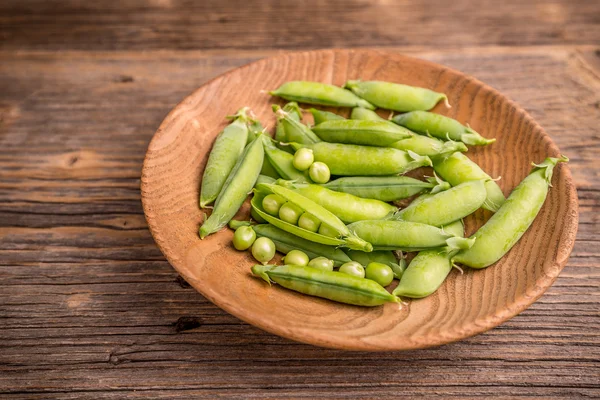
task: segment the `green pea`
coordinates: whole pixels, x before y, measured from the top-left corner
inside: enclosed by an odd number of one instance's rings
[[[405,176],[374,176],[362,177],[356,176],[354,177],[343,177],[329,182],[323,185],[327,189],[350,194],[363,198],[370,199],[374,199],[386,202],[396,201],[407,198],[427,190],[431,190],[435,187],[435,183],[430,182],[426,182]]]
[[[365,270],[363,266],[359,263],[354,261],[343,264],[339,269],[339,272],[356,277],[360,278],[364,278],[365,276]]]
[[[316,161],[318,162],[314,162],[310,165],[309,172],[309,176],[314,182],[323,184],[328,182],[330,178],[331,173],[329,167],[325,163]]]
[[[326,224],[322,223],[319,228],[318,232],[321,236],[322,235],[329,237],[337,237],[337,231],[333,228],[329,226]]]
[[[333,260],[330,260],[324,257],[318,257],[313,259],[308,262],[308,266],[312,268],[313,268],[326,271],[333,271],[334,264]]]
[[[377,306],[389,302],[399,303],[400,299],[386,291],[383,287],[370,280],[359,278],[338,272],[318,270],[313,268],[289,265],[280,266],[268,265],[254,265],[251,273],[269,283],[273,281],[286,288],[294,291],[343,303],[361,306]]]
[[[204,221],[199,230],[199,234],[202,239],[224,227],[230,221],[240,208],[246,199],[248,194],[252,189],[257,179],[261,169],[264,157],[263,147],[261,138],[259,137],[245,147],[244,152],[237,162],[224,183],[223,188],[216,199],[213,211],[209,218]]]
[[[447,96],[442,93],[438,93],[428,89],[401,84],[379,81],[370,81],[350,80],[343,86],[377,107],[402,112],[418,110],[428,110],[432,108],[441,100],[447,100]]]
[[[288,113],[289,118],[299,121],[302,119],[302,110],[296,102],[290,102],[283,106],[283,110],[284,112]],[[287,137],[286,131],[284,125],[281,121],[278,121],[276,127],[275,136],[275,140],[279,142],[287,142],[289,141]]]
[[[262,204],[264,210],[271,215],[275,215],[275,216],[279,215],[280,210],[282,206],[286,203],[285,199],[275,194],[269,194],[263,199]]]
[[[277,90],[269,92],[271,95],[281,97],[289,101],[295,101],[303,103],[331,106],[346,107],[362,107],[374,109],[373,105],[357,96],[350,91],[336,86],[318,82],[302,81],[292,81],[282,84]]]
[[[386,286],[390,284],[393,280],[394,276],[392,269],[387,265],[377,262],[373,262],[368,264],[365,270],[365,277],[376,282],[382,286]]]
[[[304,266],[308,264],[309,262],[309,257],[303,252],[299,250],[293,250],[289,252],[288,252],[283,261],[286,265],[295,265]]]
[[[291,154],[276,147],[272,139],[265,135],[261,135],[263,142],[265,154],[265,158],[268,159],[271,164],[278,174],[280,176],[285,179],[298,181],[299,182],[312,182],[306,175],[308,174],[303,173],[296,169],[293,165],[294,156]]]
[[[298,221],[300,217],[304,211],[300,208],[292,203],[286,202],[280,207],[279,212],[279,217],[281,220],[293,225],[297,225]]]
[[[200,197],[199,203],[201,208],[205,207],[216,199],[223,188],[226,180],[244,151],[248,137],[248,127],[246,123],[249,119],[247,114],[249,109],[246,107],[238,111],[233,122],[222,131],[217,137],[209,156],[202,178]]]
[[[314,232],[318,232],[320,227],[321,223],[317,218],[312,215],[308,213],[303,213],[300,217],[298,221],[298,226],[309,231]]]
[[[308,169],[312,165],[314,161],[314,157],[313,153],[311,149],[303,148],[299,148],[295,153],[293,161],[293,166],[300,171],[304,171]]]
[[[256,234],[254,230],[249,226],[242,226],[235,230],[233,239],[233,243],[234,247],[238,250],[245,250],[251,247],[254,242],[256,238]]]
[[[306,143],[306,144],[319,142],[321,141],[310,128],[295,118],[291,117],[290,113],[285,111],[278,105],[273,105],[272,109],[275,113],[278,121],[283,127],[287,141],[299,143]]]
[[[484,268],[496,262],[508,252],[519,240],[533,222],[545,201],[551,182],[554,167],[561,162],[568,162],[568,157],[562,156],[559,158],[547,158],[539,165],[534,164],[534,168],[528,176],[515,188],[506,201],[500,208],[471,238],[476,239],[474,245],[469,249],[460,251],[453,260],[473,268]]]
[[[326,121],[312,128],[319,138],[327,142],[338,143],[372,146],[379,146],[384,147],[389,146],[398,141],[413,136],[413,133],[407,129],[385,120],[381,121],[363,120],[344,120]]]
[[[255,259],[260,262],[264,264],[270,261],[274,257],[276,250],[275,245],[271,239],[264,237],[260,237],[253,242],[252,249],[252,254]]]
[[[345,119],[345,118],[337,114],[331,112],[320,110],[313,108],[309,110],[313,116],[314,121],[314,125],[317,125],[325,121],[334,120],[341,120]]]

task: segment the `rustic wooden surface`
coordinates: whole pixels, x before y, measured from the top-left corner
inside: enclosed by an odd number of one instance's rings
[[[600,151],[600,10],[596,2],[488,2],[488,8],[457,0],[452,7],[436,7],[435,2],[324,2],[311,6],[280,6],[275,2],[205,2],[204,9],[193,9],[189,3],[169,0],[103,2],[6,0],[0,4],[0,334],[0,398],[212,398],[218,395],[241,398],[419,396],[456,397],[591,398],[600,396],[600,248],[600,168],[596,160]],[[553,287],[528,310],[492,331],[464,341],[434,349],[402,353],[347,353],[294,343],[250,327],[212,305],[180,279],[151,240],[142,212],[139,190],[141,165],[149,140],[169,109],[203,82],[234,67],[277,53],[277,49],[328,47],[383,47],[438,62],[475,76],[518,102],[541,124],[571,161],[570,167],[578,187],[580,210],[578,239],[570,260]]]

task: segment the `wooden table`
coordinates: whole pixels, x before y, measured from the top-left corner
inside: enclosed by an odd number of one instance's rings
[[[600,396],[600,133],[600,3],[593,1],[372,1],[285,2],[145,0],[93,2],[45,0],[3,0],[0,11],[0,398],[213,398],[218,395],[241,398],[324,397],[456,397],[586,398]],[[188,286],[165,261],[147,229],[140,200],[140,171],[147,144],[168,110],[205,81],[232,68],[283,51],[324,47],[376,47],[394,50],[441,63],[473,75],[519,102],[545,129],[568,157],[580,198],[580,223],[577,243],[568,264],[552,288],[527,311],[488,333],[443,347],[407,353],[354,353],[322,349],[285,340],[254,328],[221,311]]]

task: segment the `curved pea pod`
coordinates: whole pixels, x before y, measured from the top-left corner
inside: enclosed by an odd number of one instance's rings
[[[346,250],[345,252],[352,261],[355,261],[366,267],[369,263],[375,262],[390,266],[396,279],[400,279],[406,267],[406,264],[404,260],[400,260],[400,264],[391,250],[380,250],[369,252],[369,253],[356,250]]]
[[[299,182],[312,182],[306,174],[297,170],[293,165],[294,156],[291,154],[276,147],[272,139],[263,134],[260,139],[262,139],[265,153],[265,157],[281,178],[298,181]]]
[[[439,114],[423,111],[415,111],[407,113],[396,115],[392,121],[411,130],[436,137],[443,140],[449,140],[460,141],[469,145],[487,145],[493,143],[497,139],[487,139],[471,128],[463,125],[454,119]]]
[[[359,97],[350,91],[336,86],[318,82],[302,81],[291,81],[281,85],[277,90],[269,92],[271,95],[280,97],[290,101],[328,106],[345,107],[362,107],[372,109],[376,108],[367,101]]]
[[[429,157],[419,155],[411,151],[405,152],[400,150],[389,148],[322,142],[309,145],[302,145],[295,143],[290,144],[296,149],[303,147],[307,147],[313,150],[315,161],[319,161],[325,163],[329,168],[332,175],[351,176],[376,176],[402,174],[411,170],[424,166],[431,166],[432,163]]]
[[[433,166],[436,173],[453,186],[457,186],[464,182],[476,180],[486,180],[485,185],[487,194],[486,199],[482,207],[493,212],[497,211],[500,206],[504,203],[505,198],[498,184],[475,163],[462,153],[456,153],[444,158],[436,158]]]
[[[343,86],[350,90],[363,99],[380,108],[402,112],[420,110],[428,110],[434,107],[439,101],[444,100],[447,102],[447,95],[433,91],[428,89],[401,84],[379,81],[370,81],[350,80]]]
[[[342,177],[322,185],[331,190],[347,193],[360,197],[365,198],[375,199],[386,202],[396,201],[407,198],[427,190],[432,190],[436,185],[436,183],[426,182],[406,176],[370,176],[368,177]]]
[[[444,281],[450,272],[453,266],[451,259],[458,251],[470,248],[474,243],[475,239],[465,239],[461,237],[449,239],[448,246],[436,249],[421,251],[411,262],[405,271],[399,284],[394,290],[393,294],[413,298],[422,298],[430,295],[436,291]],[[453,231],[463,236],[463,222],[459,220],[445,227],[446,231]]]
[[[288,117],[297,121],[300,122],[302,118],[302,110],[296,102],[290,102],[285,104],[282,110],[288,113]],[[284,125],[281,121],[278,121],[276,125],[275,136],[275,140],[279,142],[288,142],[288,141]]]
[[[386,147],[400,140],[411,137],[412,133],[407,129],[386,121],[358,120],[350,119],[326,121],[313,127],[313,131],[321,139],[327,142],[374,146]]]
[[[247,145],[243,153],[230,173],[224,184],[223,188],[216,200],[214,208],[209,218],[204,221],[199,230],[200,237],[202,239],[224,227],[233,217],[240,208],[249,193],[252,189],[259,175],[264,157],[263,142],[259,136],[254,141]]]
[[[446,225],[450,223],[461,219],[471,214],[481,207],[485,200],[487,194],[483,180],[477,181],[469,181],[436,194],[429,196],[421,201],[412,203],[407,207],[396,214],[393,218],[407,221],[418,222],[430,225],[439,226]]]
[[[333,214],[317,204],[301,195],[290,190],[277,185],[261,184],[254,192],[255,194],[251,202],[251,205],[258,215],[271,224],[285,231],[300,237],[317,243],[366,251],[372,251],[372,245],[350,232],[344,223]],[[284,221],[265,212],[262,206],[262,198],[269,193],[274,193],[280,195],[288,201],[319,220],[337,234],[337,237],[328,236],[310,231]]]
[[[281,266],[269,265],[254,265],[251,270],[254,275],[261,278],[270,284],[273,281],[288,289],[309,295],[324,298],[342,303],[361,306],[378,306],[389,302],[400,303],[399,299],[385,290],[382,286],[371,280],[352,276],[338,272],[320,270],[305,266],[285,265]]]
[[[275,244],[277,251],[286,254],[292,250],[301,250],[311,259],[322,256],[334,261],[334,265],[338,267],[347,262],[351,261],[348,255],[341,250],[333,246],[326,245],[307,240],[280,229],[270,224],[262,224],[252,226],[258,237],[266,237],[272,240]]]
[[[358,197],[347,193],[333,191],[322,186],[314,184],[300,184],[288,181],[277,180],[277,183],[302,195],[318,204],[337,216],[341,220],[345,223],[350,223],[362,220],[370,220],[381,219],[398,210],[397,208],[385,202],[377,200]]]
[[[222,131],[217,137],[209,156],[203,175],[202,179],[199,204],[202,209],[214,201],[215,201],[222,189],[230,173],[243,152],[248,139],[248,124],[249,118],[247,114],[249,110],[247,107],[238,111],[232,118],[235,118],[233,122]]]
[[[519,240],[535,219],[544,203],[550,186],[554,167],[561,162],[568,162],[568,157],[562,156],[558,158],[547,158],[539,165],[534,164],[533,170],[512,192],[508,198],[500,208],[471,238],[476,239],[475,244],[469,249],[460,252],[454,257],[454,261],[477,269],[484,268],[496,262],[508,252]]]
[[[336,114],[332,112],[320,110],[313,108],[309,110],[313,116],[314,121],[314,125],[317,125],[323,122],[333,120],[343,120],[347,119],[340,115]]]
[[[307,143],[305,144],[320,142],[321,140],[309,127],[303,124],[300,120],[295,118],[295,112],[288,112],[277,105],[272,106],[273,111],[276,115],[278,124],[283,127],[286,142]]]
[[[448,243],[446,241],[455,236],[437,227],[420,223],[406,221],[388,220],[376,220],[374,221],[360,221],[348,225],[348,229],[356,235],[373,245],[374,250],[389,250],[418,251],[426,249],[444,246]]]

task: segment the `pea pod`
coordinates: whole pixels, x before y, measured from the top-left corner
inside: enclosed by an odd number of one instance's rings
[[[283,230],[305,239],[323,244],[348,248],[366,251],[372,251],[371,244],[358,237],[348,230],[345,224],[333,214],[311,200],[286,188],[277,185],[261,184],[255,190],[255,194],[251,202],[253,209],[264,219],[268,222]],[[326,225],[329,229],[337,235],[336,237],[328,236],[310,231],[284,221],[265,212],[262,206],[262,199],[266,193],[273,193],[278,194],[297,207],[321,221],[322,225]]]
[[[405,128],[396,125],[387,121],[357,120],[345,120],[338,120],[326,121],[313,127],[313,131],[323,140],[329,142],[361,145],[386,147],[398,141],[412,136],[411,132]]]
[[[265,158],[268,160],[280,177],[290,180],[295,180],[299,182],[311,182],[309,177],[304,173],[297,170],[293,165],[294,156],[291,154],[276,147],[272,139],[265,135],[262,135],[263,144],[265,153]]]
[[[403,176],[370,176],[368,177],[345,177],[337,179],[322,185],[331,190],[347,193],[360,197],[365,198],[375,199],[386,202],[396,201],[407,198],[427,190],[434,190],[435,186],[440,188],[435,191],[448,187],[446,182],[438,183],[434,181],[430,181],[426,182],[409,177]]]
[[[547,158],[539,165],[534,164],[533,170],[512,192],[508,198],[500,208],[471,238],[476,239],[475,243],[470,249],[461,251],[454,257],[454,261],[476,269],[484,268],[496,262],[514,246],[534,221],[545,201],[551,182],[554,167],[561,162],[568,162],[568,157],[562,156],[558,158]]]
[[[428,89],[401,84],[379,81],[369,81],[351,80],[346,83],[344,87],[350,90],[360,97],[366,100],[377,107],[402,112],[420,110],[428,110],[434,107],[439,101],[444,100],[447,102],[447,96],[442,93],[438,93]]]
[[[393,119],[394,122],[411,130],[433,136],[443,140],[449,140],[460,141],[469,145],[487,145],[495,142],[495,139],[487,139],[471,128],[463,125],[454,119],[439,114],[423,111],[414,111],[408,113],[396,115]]]
[[[255,183],[255,187],[260,184],[263,183],[272,184],[276,183],[277,179],[275,179],[269,176],[260,174],[257,179]]]
[[[307,143],[305,144],[320,142],[320,138],[298,119],[295,118],[296,112],[288,112],[277,105],[273,105],[272,108],[276,115],[278,123],[284,128],[286,142]]]
[[[399,263],[392,251],[386,250],[381,250],[369,252],[364,252],[356,250],[347,250],[345,252],[352,261],[355,261],[366,267],[368,265],[373,262],[381,263],[391,267],[396,279],[400,279],[406,267],[405,262],[402,263],[403,260]]]
[[[288,181],[278,180],[277,183],[302,195],[320,205],[334,214],[345,223],[350,223],[362,220],[370,220],[381,219],[398,210],[397,208],[385,202],[377,200],[362,198],[346,193],[333,191],[322,186],[314,184],[300,184]]]
[[[303,147],[307,147],[313,150],[315,161],[323,162],[328,166],[332,175],[351,176],[373,176],[401,174],[423,166],[431,166],[432,163],[429,157],[419,155],[411,151],[405,152],[398,149],[322,142],[307,145],[303,145],[295,143],[290,144],[296,149]]]
[[[294,120],[300,122],[302,118],[302,110],[296,102],[290,102],[283,106],[282,110],[287,113],[289,118]],[[284,125],[281,121],[278,121],[276,125],[275,140],[279,142],[288,142],[286,131]]]
[[[320,110],[313,108],[309,110],[313,116],[314,121],[314,125],[317,125],[323,122],[333,120],[345,120],[345,118],[340,115],[331,112]]]
[[[209,218],[204,221],[199,230],[200,237],[202,239],[224,227],[233,217],[237,212],[252,189],[259,175],[264,157],[263,142],[259,136],[254,141],[247,145],[242,155],[239,159],[227,178],[220,193],[216,200],[213,211]]]
[[[360,278],[337,272],[320,270],[305,266],[285,265],[281,266],[269,265],[254,265],[251,272],[269,283],[273,281],[286,288],[294,291],[343,303],[361,306],[376,306],[391,302],[400,303],[399,299],[388,292],[381,286],[375,282],[368,279]]]
[[[481,207],[494,212],[504,203],[505,198],[498,184],[474,162],[470,160],[467,156],[461,153],[456,153],[444,158],[436,158],[434,164],[434,169],[442,178],[453,186],[457,186],[464,182],[476,180],[486,180],[485,185],[487,195],[484,203]]]
[[[238,111],[232,118],[235,118],[233,122],[222,131],[217,137],[209,156],[203,175],[200,194],[199,204],[202,209],[214,201],[215,201],[222,189],[229,174],[242,154],[246,145],[248,138],[248,124],[249,119],[248,114],[249,109],[246,107]]]
[[[432,137],[416,134],[407,130],[411,135],[407,137],[389,145],[389,146],[397,149],[406,151],[410,150],[420,155],[432,157],[446,156],[458,151],[463,152],[467,151],[467,147],[464,143],[456,141],[443,141]],[[359,108],[355,108],[352,112],[351,117],[352,119],[390,122],[381,117],[375,111]]]
[[[303,103],[340,107],[361,107],[374,109],[374,106],[367,101],[357,96],[350,91],[336,86],[318,82],[302,81],[292,81],[282,84],[277,90],[269,92],[271,95],[280,97],[290,101],[295,101]]]
[[[476,240],[472,239],[463,239],[464,231],[463,222],[460,220],[444,227],[447,232],[452,232],[458,236],[445,247],[430,250],[422,251],[413,259],[404,273],[400,282],[392,293],[398,296],[402,296],[414,298],[422,298],[428,296],[436,291],[444,281],[450,272],[453,266],[452,257],[462,249],[470,248]]]
[[[253,113],[251,111],[248,113],[251,113],[252,117],[247,120],[248,135],[247,144],[251,142],[257,137],[264,132],[264,128],[262,124],[259,120],[257,120]]]
[[[292,250],[300,250],[306,254],[311,259],[319,257],[324,257],[330,260],[334,261],[334,265],[338,267],[352,260],[343,251],[333,246],[326,245],[307,240],[280,229],[270,224],[261,224],[252,226],[258,237],[267,237],[272,240],[275,244],[277,251],[286,254]]]
[[[439,226],[445,225],[461,219],[471,214],[481,207],[486,198],[486,190],[483,180],[466,182],[450,189],[430,196],[418,202],[413,202],[407,207],[396,214],[393,218],[407,221],[418,222],[430,225]]]
[[[347,226],[349,230],[359,237],[372,244],[374,250],[389,250],[418,251],[431,248],[445,246],[448,240],[455,236],[437,227],[416,222],[387,220],[375,220],[373,221],[358,221]]]

